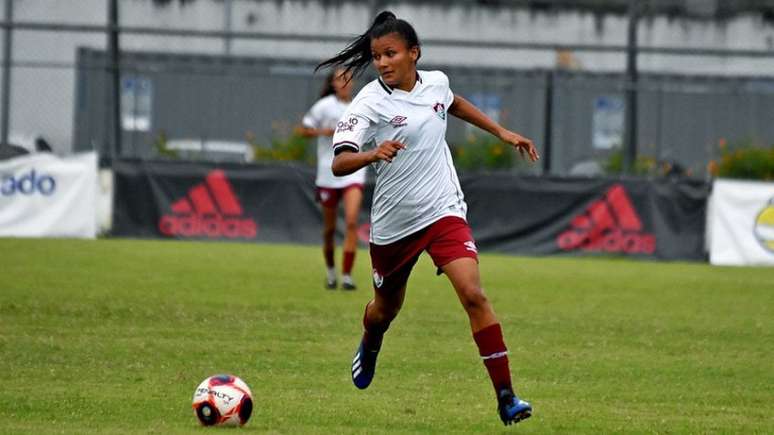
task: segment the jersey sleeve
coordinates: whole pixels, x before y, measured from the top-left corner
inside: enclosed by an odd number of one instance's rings
[[[443,78],[443,83],[445,87],[445,99],[444,104],[447,110],[450,108],[454,101],[454,94],[451,89],[448,77],[445,74],[441,73]]]
[[[302,119],[302,125],[305,127],[317,129],[322,128],[324,111],[324,107],[323,100],[318,100],[309,110]]]
[[[346,150],[350,150],[355,152],[359,152],[362,146],[370,141],[375,135],[376,125],[378,121],[378,117],[373,109],[368,105],[366,101],[361,100],[353,102],[342,117],[337,124],[333,138],[334,155]]]

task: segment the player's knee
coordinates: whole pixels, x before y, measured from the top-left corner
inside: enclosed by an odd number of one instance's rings
[[[466,311],[470,312],[473,311],[478,311],[485,310],[488,305],[488,300],[484,293],[479,287],[471,286],[470,288],[462,292],[462,303]]]
[[[324,228],[323,231],[323,236],[324,240],[331,240],[334,238],[335,232],[335,228]]]
[[[368,322],[378,325],[382,325],[385,329],[392,321],[397,315],[400,309],[399,307],[382,307],[381,309],[375,310],[369,314]]]

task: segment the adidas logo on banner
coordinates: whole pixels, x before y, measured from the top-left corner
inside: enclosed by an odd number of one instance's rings
[[[656,247],[656,240],[654,235],[643,231],[643,225],[623,185],[615,184],[604,194],[603,198],[592,202],[583,214],[576,216],[571,223],[571,228],[561,233],[557,238],[557,243],[560,249],[567,251],[580,249],[585,251],[636,254],[654,254]]]
[[[159,220],[158,229],[164,236],[179,237],[239,238],[256,238],[258,226],[254,219],[243,217],[242,206],[234,193],[231,185],[222,170],[213,170],[207,176],[204,182],[194,186],[189,191],[186,197],[177,200],[170,207],[173,214],[166,214]]]

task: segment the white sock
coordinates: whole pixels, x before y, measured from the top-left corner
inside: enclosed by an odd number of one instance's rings
[[[334,268],[328,268],[327,271],[327,278],[329,282],[337,281],[336,280],[337,276],[336,275],[336,269]]]
[[[351,284],[353,284],[353,281],[351,275],[347,274],[343,274],[345,275],[342,275],[342,283]]]

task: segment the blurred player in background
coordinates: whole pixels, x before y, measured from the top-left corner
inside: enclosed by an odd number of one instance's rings
[[[303,118],[300,131],[303,136],[317,138],[317,171],[316,176],[317,198],[322,207],[323,221],[323,250],[327,271],[325,286],[329,289],[335,289],[338,285],[335,264],[335,233],[339,202],[344,202],[346,230],[343,246],[342,269],[342,289],[355,291],[356,287],[351,275],[358,241],[357,234],[358,217],[362,201],[365,178],[365,168],[339,178],[332,173],[331,167],[334,156],[331,138],[337,123],[351,101],[353,84],[352,75],[341,68],[337,68],[328,75],[320,98],[310,109]]]
[[[448,113],[483,129],[515,147],[522,155],[534,162],[539,158],[531,141],[499,125],[466,100],[450,91],[448,77],[441,71],[418,71],[416,65],[421,53],[419,40],[413,27],[390,12],[381,12],[371,27],[337,55],[317,66],[344,66],[347,71],[360,73],[372,63],[380,77],[364,87],[350,105],[337,127],[333,138],[334,148],[333,173],[339,175],[354,173],[369,165],[375,168],[376,180],[371,217],[371,254],[374,282],[374,297],[366,306],[363,322],[365,330],[351,367],[353,383],[362,390],[371,384],[384,334],[402,306],[410,273],[423,249],[428,252],[438,269],[448,277],[469,317],[472,333],[495,389],[500,419],[507,425],[529,417],[533,411],[531,405],[516,396],[512,387],[507,352],[499,322],[481,287],[476,246],[465,218],[467,208],[445,137]]]

